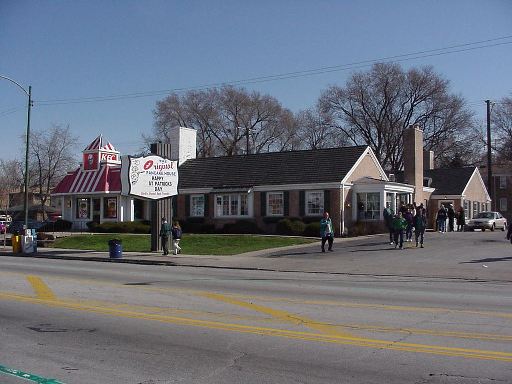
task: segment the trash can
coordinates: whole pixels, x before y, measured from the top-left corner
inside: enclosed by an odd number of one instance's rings
[[[13,253],[20,253],[21,251],[21,236],[19,235],[12,235],[11,240],[12,247],[13,249]]]
[[[122,258],[122,244],[121,240],[117,239],[112,239],[108,241],[109,249],[109,254],[110,258],[118,259]]]

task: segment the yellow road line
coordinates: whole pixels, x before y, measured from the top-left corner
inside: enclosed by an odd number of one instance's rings
[[[287,338],[301,340],[339,344],[382,349],[431,354],[456,357],[499,361],[512,362],[512,353],[495,351],[448,347],[370,339],[310,333],[242,325],[184,318],[154,314],[149,314],[118,310],[106,307],[90,306],[58,300],[51,300],[20,295],[0,293],[0,299],[17,301],[54,307],[115,316],[119,317],[157,321],[168,323],[245,333]]]
[[[259,296],[249,296],[245,295],[229,294],[228,297],[250,300],[258,300],[270,302],[284,302],[305,305],[321,305],[341,307],[370,309],[374,309],[392,311],[413,312],[444,313],[464,314],[498,318],[508,318],[512,319],[512,313],[454,309],[450,308],[428,307],[418,307],[378,304],[368,303],[368,304],[348,302],[343,302],[323,300],[302,300],[286,298]],[[56,277],[52,277],[52,279],[63,281],[81,282],[90,284],[129,289],[145,290],[156,292],[163,292],[200,294],[203,292],[197,290],[185,288],[164,288],[141,286],[129,286],[122,284],[105,281],[98,282],[98,280],[90,279],[83,279]],[[25,276],[21,273],[0,271],[0,274],[20,275]]]
[[[32,275],[28,275],[27,279],[31,285],[35,292],[37,297],[41,299],[53,300],[57,300],[55,296],[51,290],[43,281],[40,277]]]
[[[352,337],[352,335],[347,333],[341,332],[334,326],[316,321],[305,317],[300,317],[288,312],[267,307],[234,299],[227,296],[209,292],[204,292],[199,294],[200,296],[234,305],[246,308],[269,315],[280,320],[297,325],[302,325],[329,335],[345,337]]]

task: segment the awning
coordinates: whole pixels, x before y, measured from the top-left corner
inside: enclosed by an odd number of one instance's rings
[[[55,188],[52,192],[52,195],[70,195],[108,193],[121,193],[121,170],[120,166],[114,166],[106,164],[101,164],[99,169],[95,170],[85,170],[79,168],[73,172],[67,174]]]

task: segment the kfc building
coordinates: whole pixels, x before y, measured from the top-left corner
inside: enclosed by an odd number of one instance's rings
[[[105,142],[101,134],[83,150],[83,161],[79,168],[65,176],[52,192],[52,199],[61,210],[63,219],[73,222],[73,229],[87,229],[86,222],[93,221],[99,223],[144,220],[148,220],[150,216],[150,205],[148,201],[130,196],[122,195],[121,170],[121,161],[120,154],[110,142]]]

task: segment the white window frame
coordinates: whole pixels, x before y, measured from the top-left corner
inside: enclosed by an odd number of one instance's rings
[[[358,211],[358,220],[366,221],[377,220],[381,220],[381,209],[380,205],[381,201],[381,197],[380,192],[358,192],[356,195],[356,199],[358,206],[361,201],[364,208],[362,212]],[[376,202],[374,201],[372,202],[377,204],[377,208],[372,210],[368,210],[369,205],[368,202],[368,195],[378,195],[378,198]],[[367,212],[371,212],[373,213],[371,218],[367,218],[366,215]],[[363,215],[363,217],[361,217],[361,212]]]
[[[266,215],[269,216],[284,216],[284,192],[267,192],[266,195]],[[276,206],[276,204],[271,204],[272,201],[277,201],[277,203],[280,198],[280,204]]]
[[[193,194],[195,195],[190,195],[190,217],[204,217],[205,207],[205,195],[203,194]],[[202,202],[198,202],[201,200],[202,198]]]
[[[305,196],[305,216],[321,216],[324,212],[325,201],[324,200],[324,190],[314,190],[310,191],[306,191]],[[315,204],[319,207],[313,211],[312,209]],[[317,201],[313,201],[314,198]]]
[[[506,176],[499,176],[499,189],[506,189],[506,178],[507,180]]]
[[[215,195],[215,217],[223,218],[244,217],[249,217],[249,193],[223,193]]]
[[[502,212],[506,212],[508,210],[507,203],[507,198],[505,197],[503,197],[499,199],[499,210]]]

